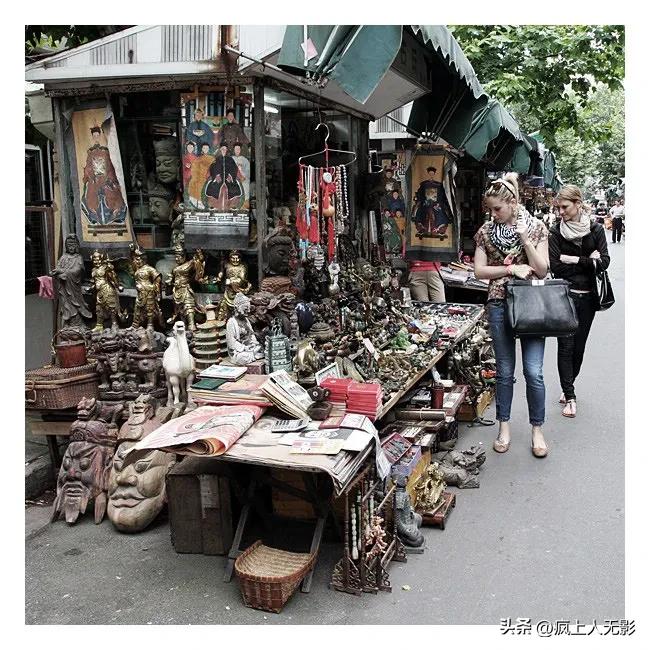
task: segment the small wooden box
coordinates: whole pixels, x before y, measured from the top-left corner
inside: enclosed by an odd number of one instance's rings
[[[173,467],[166,478],[169,507],[170,528],[172,543],[177,553],[202,553],[206,555],[228,555],[233,537],[230,486],[229,479],[223,475],[225,468],[224,464],[214,459],[195,457],[187,457],[182,461]]]
[[[476,416],[481,417],[492,401],[493,395],[493,391],[490,389],[485,391],[478,397],[476,405]],[[472,405],[465,402],[461,406],[458,412],[457,417],[458,421],[467,422],[473,422],[475,415]]]

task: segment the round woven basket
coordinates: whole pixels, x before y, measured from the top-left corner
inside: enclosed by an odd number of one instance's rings
[[[259,539],[238,557],[235,563],[235,572],[238,578],[243,599],[246,605],[253,608],[278,613],[297,589],[302,580],[312,567],[316,557],[316,553],[296,553],[264,546]]]

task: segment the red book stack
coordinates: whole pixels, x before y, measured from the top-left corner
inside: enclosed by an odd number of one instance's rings
[[[331,391],[328,401],[335,403],[340,403],[345,404],[347,401],[348,389],[353,380],[349,378],[328,378],[321,381],[321,386]]]
[[[383,393],[382,388],[379,384],[369,383],[359,383],[354,381],[348,386],[347,397],[347,412],[363,414],[373,421],[376,419],[382,407],[382,399]]]

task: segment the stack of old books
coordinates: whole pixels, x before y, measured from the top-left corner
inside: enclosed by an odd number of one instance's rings
[[[372,383],[361,383],[352,381],[347,389],[347,411],[351,413],[358,413],[366,416],[373,421],[377,418],[382,408],[383,403],[382,399],[383,393],[381,385]]]
[[[270,407],[272,403],[261,390],[262,385],[267,381],[268,377],[263,375],[245,375],[241,378],[234,381],[220,378],[205,377],[203,372],[200,380],[191,386],[188,392],[192,399],[200,403],[215,405],[252,405],[264,407]]]
[[[296,382],[292,380],[286,371],[282,370],[271,373],[269,376],[264,376],[265,382],[261,385],[261,389],[264,395],[276,406],[284,412],[294,417],[301,419],[309,419],[307,412],[313,403],[307,391]]]
[[[328,400],[334,404],[346,404],[348,396],[348,389],[353,380],[349,378],[330,378],[332,377],[324,379],[321,383],[321,387],[331,390]]]

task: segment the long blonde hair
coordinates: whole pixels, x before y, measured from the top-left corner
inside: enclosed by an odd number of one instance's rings
[[[515,172],[509,172],[501,178],[494,181],[489,185],[484,194],[484,198],[491,197],[495,197],[507,203],[512,201],[514,199],[519,205],[519,194],[518,181],[519,175]]]

